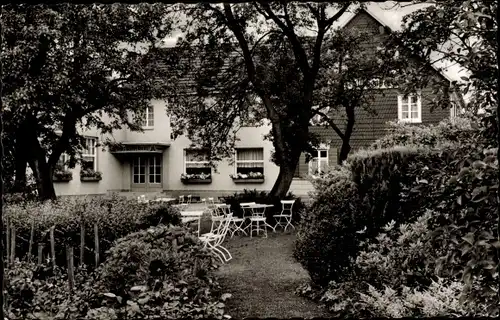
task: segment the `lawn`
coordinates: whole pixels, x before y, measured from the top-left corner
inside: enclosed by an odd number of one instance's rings
[[[303,318],[328,317],[329,313],[319,305],[307,299],[295,295],[294,291],[301,284],[309,280],[308,274],[292,257],[293,244],[296,234],[278,232],[274,234],[269,232],[269,238],[255,237],[240,237],[228,238],[224,244],[232,254],[233,258],[230,262],[224,265],[216,272],[224,291],[232,294],[232,298],[227,300],[226,313],[236,318],[241,319],[247,317],[274,317],[281,318],[298,317]]]

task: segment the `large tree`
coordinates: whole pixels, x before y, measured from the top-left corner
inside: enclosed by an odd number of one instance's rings
[[[271,195],[283,197],[289,189],[301,152],[310,152],[319,140],[309,132],[310,121],[316,114],[323,113],[327,119],[330,115],[324,113],[326,108],[352,110],[362,105],[369,93],[363,89],[371,86],[368,80],[383,67],[361,63],[360,56],[346,59],[345,54],[355,51],[356,45],[348,45],[354,39],[332,27],[345,12],[354,7],[353,2],[331,3],[295,3],[283,2],[269,3],[253,2],[242,4],[211,4],[183,5],[179,9],[187,18],[176,49],[184,58],[183,65],[187,67],[186,80],[170,93],[168,111],[171,116],[175,136],[186,134],[194,144],[210,150],[210,158],[214,160],[232,156],[232,149],[238,128],[244,124],[266,121],[272,126],[268,137],[274,145],[273,161],[281,168],[278,177],[271,191]],[[336,124],[330,119],[333,128],[345,142],[344,154],[348,153],[351,128],[342,133]],[[350,71],[342,77],[337,76],[346,70],[346,65]],[[345,98],[354,90],[358,91],[349,98]]]
[[[125,126],[133,130],[141,130],[136,121],[156,95],[155,74],[155,49],[161,39],[165,38],[171,30],[171,21],[166,18],[166,6],[161,4],[153,5],[149,4],[131,5],[118,4],[106,5],[97,4],[83,5],[64,4],[52,5],[35,5],[15,4],[2,7],[3,40],[1,44],[3,65],[2,81],[4,85],[2,94],[5,129],[14,138],[10,148],[15,157],[16,185],[19,189],[25,182],[26,164],[30,165],[36,179],[38,192],[41,199],[54,199],[55,195],[52,179],[53,170],[62,153],[69,153],[72,163],[76,162],[83,143],[80,129],[94,127],[105,133]]]
[[[394,76],[399,65],[396,58],[382,49],[388,34],[375,34],[357,29],[340,29],[332,33],[325,43],[325,53],[322,59],[322,67],[314,95],[316,102],[313,108],[313,114],[318,116],[313,123],[328,127],[337,135],[340,141],[340,151],[337,159],[339,164],[346,160],[351,150],[351,138],[355,128],[357,114],[363,109],[373,116],[377,116],[377,110],[370,107],[376,95],[384,95],[383,87],[390,87],[394,81]]]

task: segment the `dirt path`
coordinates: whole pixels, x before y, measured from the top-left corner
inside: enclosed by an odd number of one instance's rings
[[[226,240],[225,245],[234,257],[230,262],[220,268],[217,272],[220,282],[226,292],[231,293],[232,297],[226,303],[226,313],[237,319],[242,319],[246,317],[272,317],[283,318],[298,317],[302,318],[325,317],[331,316],[322,308],[313,302],[298,296],[294,293],[296,288],[310,278],[307,273],[292,257],[294,234],[283,234],[279,232],[275,234],[270,233],[269,238],[253,237],[236,237]]]

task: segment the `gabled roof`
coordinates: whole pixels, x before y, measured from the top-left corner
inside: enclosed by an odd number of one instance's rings
[[[339,27],[343,28],[349,24],[352,20],[362,12],[366,13],[367,14],[372,18],[375,20],[382,26],[391,33],[395,31],[385,22],[379,17],[366,7],[362,7],[364,8],[359,8],[359,10],[354,14],[342,23],[341,23]],[[442,71],[437,68],[429,62],[425,60],[425,64],[426,63],[436,71],[448,81],[449,81],[450,83],[454,81]]]

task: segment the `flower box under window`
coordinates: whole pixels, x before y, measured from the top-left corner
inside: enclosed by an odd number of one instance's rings
[[[53,173],[53,182],[68,182],[72,180],[72,172],[68,170],[55,170]]]
[[[264,183],[264,167],[263,148],[237,148],[236,151],[236,173],[231,175],[230,175],[235,183]]]
[[[208,158],[208,154],[206,150],[200,149],[185,149],[185,159],[184,157],[185,172],[181,176],[181,181],[185,184],[208,184],[212,182],[211,175],[212,170]]]
[[[92,170],[90,169],[85,169],[80,171],[80,181],[84,181],[95,182],[102,180],[102,176],[101,172]]]
[[[234,183],[262,183],[265,181],[263,173],[259,172],[250,172],[246,174],[242,173],[238,173],[230,176],[232,178]]]
[[[182,174],[181,177],[181,182],[185,184],[208,184],[212,183],[211,174],[207,174],[201,173],[199,174]]]

